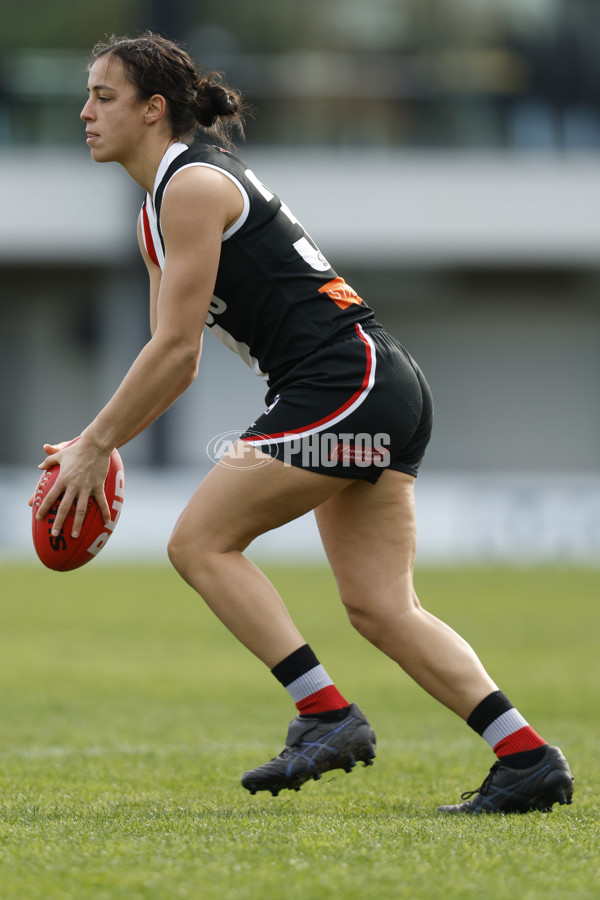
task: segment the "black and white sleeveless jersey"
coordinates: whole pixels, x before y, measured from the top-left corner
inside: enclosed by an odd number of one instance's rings
[[[223,343],[239,354],[254,371],[272,383],[298,362],[354,324],[372,319],[373,312],[344,280],[336,273],[286,205],[259,181],[243,160],[225,149],[203,144],[189,148],[182,142],[169,147],[158,169],[153,196],[147,195],[141,213],[144,244],[152,260],[162,268],[164,264],[164,245],[160,224],[161,202],[170,180],[178,171],[191,166],[205,166],[220,171],[239,187],[244,205],[242,215],[223,235],[216,285],[206,324]]]

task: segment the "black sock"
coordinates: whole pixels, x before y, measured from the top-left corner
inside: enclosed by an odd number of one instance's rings
[[[518,752],[500,757],[501,764],[516,769],[524,769],[537,764],[543,757],[547,746],[543,746],[531,750]]]
[[[325,712],[300,714],[300,718],[316,718],[324,722],[335,722],[343,720],[347,715],[350,709],[350,705],[349,705],[340,709]]]

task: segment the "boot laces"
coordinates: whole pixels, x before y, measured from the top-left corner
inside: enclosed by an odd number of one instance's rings
[[[488,793],[494,776],[501,764],[499,759],[492,766],[488,774],[479,788],[461,793],[461,800],[467,800],[475,795],[480,794],[484,796]]]

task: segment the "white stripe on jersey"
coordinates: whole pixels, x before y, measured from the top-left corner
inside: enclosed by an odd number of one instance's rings
[[[147,194],[146,205],[146,211],[155,253],[157,260],[162,271],[164,265],[164,253],[160,236],[157,224],[154,202],[154,198],[164,176],[171,163],[180,155],[188,149],[187,145],[181,142],[177,142],[168,148],[159,165],[156,176],[152,195]],[[143,240],[144,246],[149,255],[152,255],[150,249],[147,245],[145,229],[142,227]]]
[[[154,209],[154,198],[159,187],[169,167],[174,160],[185,151],[189,149],[187,145],[182,142],[177,142],[168,148],[159,165],[156,176],[152,196],[152,209]]]
[[[146,204],[146,213],[155,255],[162,272],[165,259],[163,249],[156,222],[156,218],[152,201],[148,193]],[[140,215],[142,216],[142,230],[144,246],[149,255],[152,256],[151,249],[147,246],[146,232],[143,226],[143,207]]]

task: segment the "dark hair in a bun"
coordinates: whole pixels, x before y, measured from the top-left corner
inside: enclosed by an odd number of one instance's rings
[[[168,114],[174,138],[191,138],[196,127],[200,126],[218,140],[226,144],[231,144],[231,131],[235,126],[243,136],[243,105],[240,93],[224,84],[220,72],[201,73],[188,53],[174,42],[148,31],[137,38],[119,37],[112,36],[109,40],[97,43],[92,52],[92,63],[101,56],[109,54],[118,57],[123,63],[127,76],[136,88],[140,99],[147,99],[156,94],[162,95],[167,102]]]
[[[221,73],[212,72],[205,75],[199,76],[197,81],[195,105],[195,114],[197,122],[205,128],[212,128],[220,118],[229,118],[235,120],[239,117],[242,107],[240,94],[223,84]]]

